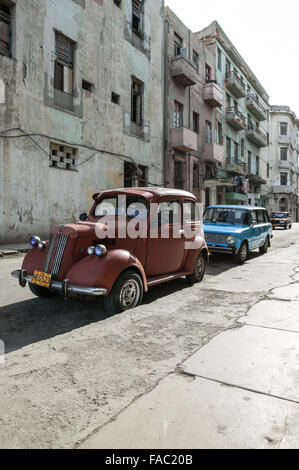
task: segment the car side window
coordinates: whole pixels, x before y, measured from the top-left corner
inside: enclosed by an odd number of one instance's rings
[[[177,224],[181,224],[181,206],[179,202],[177,201],[165,201],[160,203],[158,211],[158,225],[161,226],[171,224],[169,225]]]
[[[184,222],[196,222],[200,221],[200,216],[199,212],[198,207],[193,201],[189,201],[185,200],[183,204],[184,216]]]
[[[258,222],[257,213],[256,211],[252,211],[251,213],[252,223],[253,225],[257,225]]]
[[[261,224],[265,223],[264,212],[265,211],[260,210],[258,212],[257,210],[258,219],[258,223]]]

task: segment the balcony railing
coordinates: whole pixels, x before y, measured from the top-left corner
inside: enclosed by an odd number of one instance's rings
[[[235,107],[231,107],[226,109],[226,119],[229,124],[233,127],[238,130],[244,130],[246,127],[246,119],[244,115]]]
[[[267,116],[267,111],[264,107],[258,100],[255,95],[251,94],[250,93],[247,97],[246,105],[248,110],[251,111],[254,116],[260,121],[266,120]]]
[[[224,154],[223,137],[222,133],[221,133],[216,130],[212,130],[205,128],[205,137],[203,149],[202,154],[202,158],[206,160],[219,162],[219,163],[223,164],[224,160]]]
[[[235,157],[228,156],[226,162],[226,170],[230,172],[239,173],[237,174],[246,175],[247,173],[247,166],[245,161],[239,159],[239,157],[233,156]]]
[[[205,128],[205,143],[208,144],[214,144],[223,145],[223,134],[216,130],[211,130],[207,128]]]
[[[226,85],[229,90],[238,98],[240,98],[245,97],[247,93],[246,89],[246,85],[245,83],[238,75],[235,71],[231,71],[233,72],[228,72],[226,75]]]
[[[251,122],[248,122],[246,133],[247,138],[257,145],[259,147],[266,147],[267,145],[267,136],[261,129]]]

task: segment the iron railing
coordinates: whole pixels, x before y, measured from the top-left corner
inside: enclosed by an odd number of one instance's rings
[[[226,73],[226,79],[229,80],[232,78],[240,85],[245,92],[246,92],[246,86],[245,82],[241,79],[235,71],[231,71]]]
[[[211,130],[207,128],[205,128],[205,144],[214,144],[223,145],[223,134],[217,130]]]
[[[261,129],[251,122],[248,122],[247,129],[249,131],[253,131],[255,132],[262,138],[266,141],[267,141],[267,136]]]
[[[246,124],[246,117],[235,107],[230,107],[226,109],[226,113],[232,113],[238,117],[243,123],[245,126]]]
[[[257,106],[259,107],[262,112],[266,114],[267,112],[266,108],[259,102],[255,95],[251,94],[249,94],[248,96],[247,94],[247,99],[250,100],[254,101]]]

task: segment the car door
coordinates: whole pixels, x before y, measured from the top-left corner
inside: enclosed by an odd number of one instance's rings
[[[146,266],[146,273],[147,277],[153,277],[165,275],[178,272],[182,269],[184,258],[184,241],[182,223],[182,202],[178,199],[165,199],[160,202],[157,213],[152,214],[151,221],[150,235],[148,240],[148,244]]]
[[[260,234],[259,241],[259,246],[260,246],[264,245],[267,237],[268,231],[268,227],[266,221],[266,215],[264,210],[258,210],[258,215],[257,213],[258,218]]]
[[[258,212],[257,210],[253,210],[252,212],[251,210],[251,223],[252,221],[250,236],[250,241],[249,245],[251,250],[256,248],[260,246],[261,234],[261,230],[258,218]]]

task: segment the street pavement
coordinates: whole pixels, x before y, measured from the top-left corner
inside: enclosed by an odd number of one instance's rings
[[[299,444],[299,320],[299,224],[294,224],[292,231],[275,231],[271,250],[264,257],[254,252],[244,266],[236,266],[228,256],[212,257],[205,280],[202,284],[190,288],[181,280],[151,289],[140,308],[111,317],[106,314],[101,303],[89,303],[72,300],[66,303],[61,298],[48,300],[35,299],[28,289],[20,289],[8,273],[21,265],[21,257],[0,260],[0,298],[0,338],[4,341],[6,350],[5,361],[0,367],[0,447],[17,448],[74,447],[95,448],[297,448]]]

